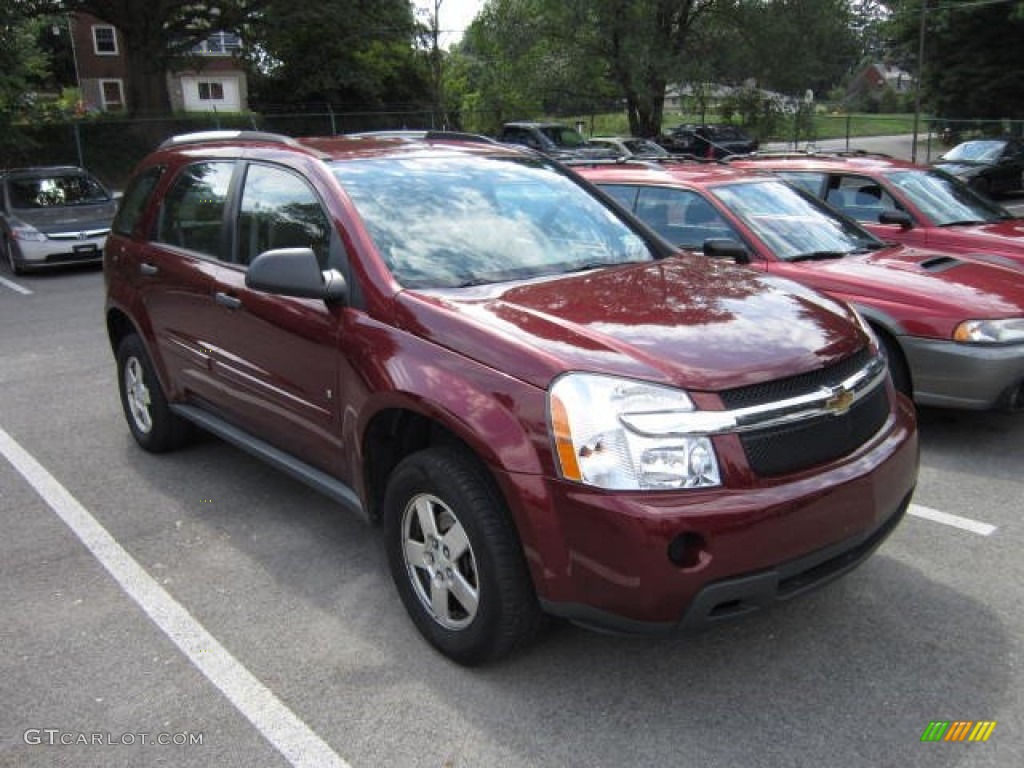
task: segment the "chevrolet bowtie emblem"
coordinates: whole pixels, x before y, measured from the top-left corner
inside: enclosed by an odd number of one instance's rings
[[[825,407],[832,415],[839,416],[844,414],[849,410],[853,403],[855,398],[853,391],[843,387],[837,387],[830,390],[830,395],[825,403]]]

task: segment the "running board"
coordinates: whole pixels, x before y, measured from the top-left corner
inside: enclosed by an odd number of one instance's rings
[[[358,496],[350,487],[328,474],[300,460],[239,428],[204,410],[191,405],[171,404],[170,409],[177,415],[271,465],[342,505],[369,522],[369,517]]]

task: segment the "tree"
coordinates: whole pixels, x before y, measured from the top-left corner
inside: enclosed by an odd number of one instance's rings
[[[46,61],[36,42],[36,33],[32,21],[25,13],[21,3],[16,0],[0,0],[0,13],[3,19],[0,23],[0,155],[18,146],[22,137],[12,130],[11,124],[14,113],[25,105],[25,100],[35,82],[46,75]]]
[[[89,14],[118,28],[122,34],[125,62],[132,75],[128,85],[127,104],[132,113],[165,112],[170,107],[165,72],[188,63],[191,49],[215,31],[226,31],[241,34],[246,24],[257,18],[268,0],[217,0],[212,2],[183,0],[25,0],[37,12],[80,12]]]
[[[371,2],[332,0],[298,4],[290,0],[269,0],[264,10],[248,27],[246,43],[254,54],[253,88],[263,103],[325,102],[363,108],[400,103],[430,104],[428,52],[416,49],[417,35],[424,31],[416,24],[409,0],[375,0]]]
[[[1024,118],[1024,88],[1021,84],[1019,57],[1020,40],[1024,38],[1024,2],[979,3],[974,0],[945,0],[940,4],[932,0],[925,9],[924,22],[925,28],[924,67],[919,69],[925,99],[937,114],[952,118]],[[897,39],[916,54],[921,24],[921,0],[911,0],[897,16]]]

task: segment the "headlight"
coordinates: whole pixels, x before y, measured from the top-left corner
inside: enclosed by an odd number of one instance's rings
[[[680,433],[675,416],[696,410],[687,393],[680,390],[624,379],[593,374],[569,373],[558,379],[549,392],[549,411],[560,471],[564,478],[601,488],[621,490],[657,490],[721,486],[719,470],[712,443],[708,437]]]
[[[953,338],[958,342],[989,344],[1024,342],[1024,318],[1006,318],[1008,319],[985,320],[970,320],[960,323],[954,331]]]
[[[11,234],[15,239],[28,242],[44,242],[48,239],[46,235],[33,227],[24,224],[11,227]]]

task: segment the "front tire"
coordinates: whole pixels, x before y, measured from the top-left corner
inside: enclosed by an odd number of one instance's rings
[[[910,372],[904,356],[898,344],[894,339],[883,332],[875,331],[879,342],[880,350],[886,361],[894,387],[899,392],[909,398],[913,399],[913,389]]]
[[[541,615],[519,539],[500,493],[483,467],[463,450],[448,447],[427,449],[409,456],[400,463],[389,478],[383,507],[386,547],[392,578],[409,615],[422,635],[442,653],[458,663],[471,666],[503,657],[533,637],[541,624]]]
[[[10,240],[5,237],[3,242],[4,248],[4,253],[11,273],[16,276],[24,274],[24,269],[15,258],[13,245],[11,244]]]
[[[116,353],[120,396],[125,416],[132,434],[136,441],[144,450],[155,453],[170,451],[185,443],[189,435],[189,424],[171,411],[141,339],[132,333],[120,342]]]

